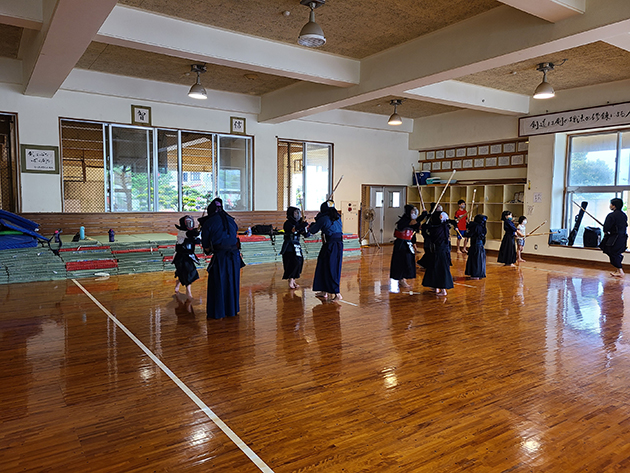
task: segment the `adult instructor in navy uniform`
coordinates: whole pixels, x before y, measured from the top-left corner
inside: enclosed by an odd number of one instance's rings
[[[222,200],[217,197],[210,204],[207,209],[207,215],[200,218],[202,246],[206,254],[212,254],[211,262],[208,267],[207,300],[207,319],[219,319],[227,317],[236,316],[240,309],[239,302],[241,260],[238,245],[237,232],[238,228],[233,217],[225,212]]]
[[[609,256],[610,262],[617,270],[611,273],[611,276],[621,278],[625,276],[622,267],[623,254],[627,248],[627,232],[628,220],[627,216],[623,210],[623,201],[619,198],[613,198],[610,202],[610,209],[612,212],[607,215],[603,226],[604,236],[600,244],[600,249]]]

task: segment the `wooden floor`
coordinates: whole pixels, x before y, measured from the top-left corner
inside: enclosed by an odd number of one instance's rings
[[[320,302],[309,288],[316,262],[307,262],[299,291],[288,291],[280,264],[248,266],[243,270],[240,317],[206,322],[204,308],[206,277],[192,285],[195,298],[190,305],[173,296],[172,274],[156,273],[77,281],[101,304],[101,308],[72,281],[0,286],[0,472],[127,472],[138,471],[243,472],[589,472],[630,471],[630,388],[629,307],[625,308],[630,282],[611,279],[607,271],[528,262],[518,269],[489,264],[486,280],[472,281],[463,278],[464,259],[453,254],[456,285],[444,299],[425,291],[417,278],[411,292],[402,292],[388,279],[391,249],[365,249],[362,259],[343,263],[342,303]],[[130,333],[116,326],[114,316]]]

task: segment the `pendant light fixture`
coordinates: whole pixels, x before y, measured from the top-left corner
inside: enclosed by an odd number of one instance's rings
[[[207,99],[207,94],[205,88],[201,85],[200,78],[200,73],[205,73],[207,69],[205,65],[199,64],[195,64],[191,66],[191,71],[196,73],[196,83],[191,87],[189,91],[188,96],[192,98],[203,100]]]
[[[388,125],[397,126],[402,124],[402,119],[399,114],[398,116],[397,110],[397,106],[401,105],[402,104],[402,100],[400,99],[390,100],[390,105],[394,106],[394,110],[393,114],[389,117],[388,124]]]
[[[305,24],[300,33],[298,39],[298,44],[308,47],[319,47],[327,43],[322,29],[315,21],[314,9],[324,5],[325,0],[301,0],[301,4],[308,6],[311,9],[308,23]]]
[[[537,70],[543,72],[543,81],[539,84],[534,93],[533,98],[536,99],[546,99],[551,98],[555,96],[555,92],[553,88],[547,81],[547,72],[554,70],[555,65],[552,63],[539,63],[537,69]]]

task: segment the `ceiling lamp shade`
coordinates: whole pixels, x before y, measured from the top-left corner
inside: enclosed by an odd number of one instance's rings
[[[391,100],[389,104],[394,106],[394,111],[392,115],[390,116],[388,121],[388,125],[397,126],[402,124],[402,119],[399,114],[398,116],[397,110],[397,106],[402,104],[402,100],[398,99],[394,100]]]
[[[327,43],[322,29],[315,21],[314,9],[324,4],[325,0],[318,0],[309,2],[303,1],[301,3],[309,6],[311,10],[308,23],[305,24],[300,33],[298,39],[298,44],[308,47],[319,47]]]
[[[543,80],[537,87],[532,98],[537,99],[546,99],[551,98],[555,96],[555,92],[553,88],[547,81],[546,73],[554,69],[554,63],[540,63],[537,68],[537,70],[543,72]]]
[[[191,66],[191,71],[197,73],[195,84],[189,89],[188,96],[195,99],[203,100],[207,99],[207,94],[205,88],[201,85],[200,78],[200,74],[206,72],[206,65],[201,65],[196,64]]]

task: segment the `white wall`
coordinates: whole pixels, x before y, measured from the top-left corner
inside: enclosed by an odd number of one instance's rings
[[[167,103],[149,97],[160,97],[160,84],[148,83],[144,91],[138,91],[142,98],[112,96],[101,93],[60,90],[50,99],[25,96],[18,85],[0,84],[0,112],[18,113],[18,142],[24,144],[60,146],[59,118],[85,119],[106,122],[129,124],[131,119],[131,104],[151,106],[153,126],[225,133],[230,133],[230,116],[246,117],[246,134],[254,136],[254,210],[276,210],[277,194],[277,138],[327,142],[334,143],[334,179],[345,176],[335,195],[337,201],[360,201],[361,184],[409,185],[411,181],[410,163],[417,161],[417,152],[408,150],[408,133],[353,125],[349,119],[345,124],[323,124],[320,118],[292,121],[280,124],[260,124],[256,122],[257,114],[243,111],[248,105],[239,104],[240,110],[213,110],[196,106]],[[61,175],[21,173],[22,212],[58,212],[62,210]],[[120,80],[113,77],[106,94],[113,94],[111,83]],[[122,89],[120,95],[126,94]]]

